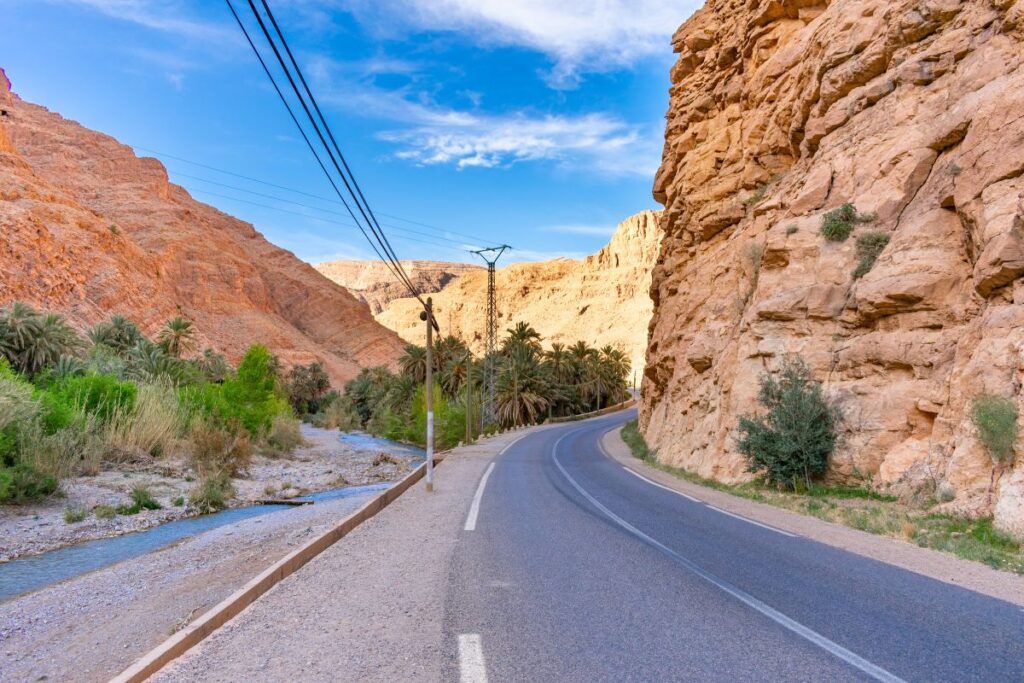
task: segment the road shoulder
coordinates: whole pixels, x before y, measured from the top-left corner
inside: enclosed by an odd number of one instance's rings
[[[606,432],[600,442],[606,454],[625,468],[658,484],[733,514],[916,573],[937,580],[1024,607],[1024,577],[996,570],[981,564],[891,538],[872,534],[736,496],[689,482],[657,469],[636,458],[622,439],[620,426]]]

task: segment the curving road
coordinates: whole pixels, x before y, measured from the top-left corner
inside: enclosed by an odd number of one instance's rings
[[[479,481],[450,561],[444,623],[446,680],[500,681],[1024,681],[1024,613],[1019,607],[726,513],[637,477],[601,451],[600,436],[635,415],[625,413],[530,433],[496,457]]]

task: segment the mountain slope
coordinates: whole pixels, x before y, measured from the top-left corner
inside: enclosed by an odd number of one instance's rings
[[[832,477],[851,482],[864,479],[918,496],[955,495],[946,510],[995,515],[997,525],[1024,537],[1024,462],[997,469],[981,447],[969,414],[973,397],[989,393],[1011,398],[1022,407],[1024,328],[1024,79],[1024,0],[775,0],[763,3],[711,0],[678,31],[663,162],[654,184],[666,235],[653,280],[654,315],[642,394],[641,425],[662,460],[725,480],[748,477],[734,443],[738,416],[756,409],[757,376],[778,368],[782,355],[800,352],[840,404],[845,417],[842,442],[834,460]],[[820,232],[825,214],[848,202],[877,221],[864,220],[847,241],[827,241]],[[867,234],[885,249],[858,271],[857,237]]]
[[[553,342],[572,343],[579,339],[598,346],[610,344],[628,353],[635,369],[642,371],[651,303],[648,293],[651,269],[657,254],[660,237],[657,212],[644,211],[625,220],[618,227],[607,246],[597,253],[582,260],[561,259],[513,264],[497,270],[496,276],[499,335],[519,321],[529,322],[543,335],[546,346]],[[433,296],[437,318],[444,334],[450,332],[467,340],[475,353],[483,352],[486,310],[487,272],[481,268],[463,274]],[[424,328],[418,317],[418,304],[413,298],[393,300],[376,318],[411,342],[423,344]]]
[[[364,304],[289,253],[267,242],[252,226],[193,199],[184,189],[169,182],[165,168],[155,159],[136,157],[130,148],[15,96],[0,70],[0,75],[0,194],[0,306],[18,298],[66,314],[80,328],[119,312],[137,321],[145,332],[153,333],[170,317],[181,314],[194,320],[201,344],[215,347],[237,361],[250,343],[265,343],[287,363],[322,360],[336,382],[354,376],[362,366],[393,363],[403,347],[400,338],[374,321]]]

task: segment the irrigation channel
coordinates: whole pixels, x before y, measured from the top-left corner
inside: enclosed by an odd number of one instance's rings
[[[250,506],[227,509],[215,513],[172,521],[146,530],[108,538],[97,539],[0,564],[0,603],[13,598],[86,573],[163,548],[185,539],[210,530],[251,518],[294,509],[291,504],[258,504]],[[385,448],[394,453],[412,458],[425,458],[425,450],[360,433],[343,433],[340,438],[343,443],[358,448]],[[388,489],[394,482],[385,482],[376,484],[338,488],[294,498],[292,502],[320,502],[363,495]]]

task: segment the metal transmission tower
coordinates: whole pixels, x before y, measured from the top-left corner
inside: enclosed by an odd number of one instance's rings
[[[512,248],[504,244],[500,246],[478,250],[471,252],[478,255],[487,263],[488,269],[487,314],[486,330],[485,371],[486,397],[481,416],[483,422],[493,422],[495,418],[495,391],[496,383],[495,350],[497,331],[497,319],[495,288],[495,267],[498,260],[505,251]]]

